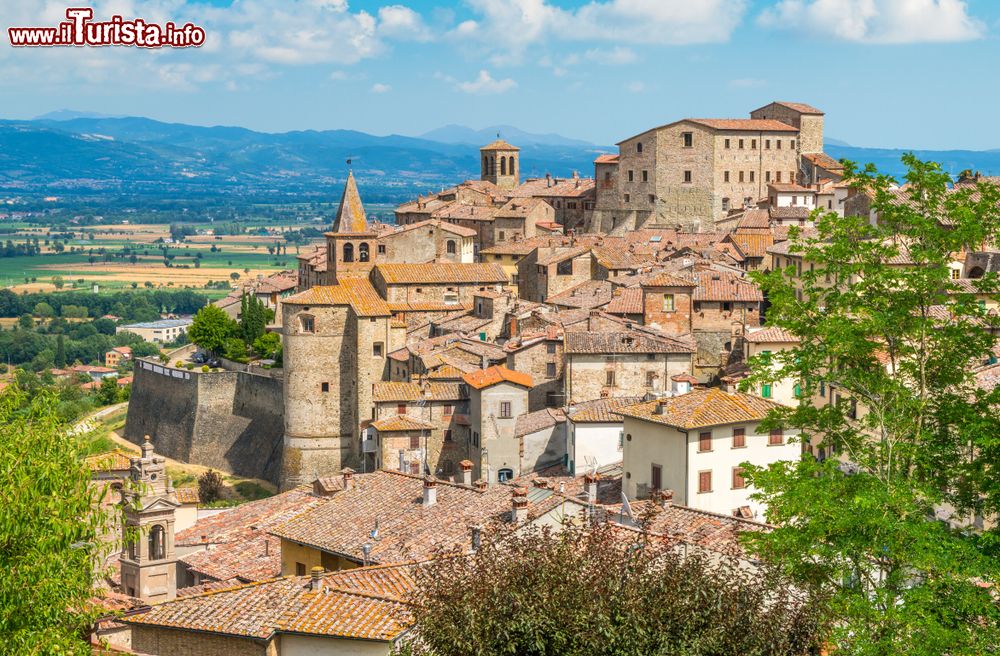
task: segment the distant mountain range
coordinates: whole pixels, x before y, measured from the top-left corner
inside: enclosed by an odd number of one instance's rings
[[[398,135],[378,136],[351,130],[309,130],[272,134],[236,127],[206,127],[156,121],[140,117],[110,117],[62,109],[30,121],[0,121],[0,191],[6,194],[45,195],[101,194],[154,195],[183,198],[230,194],[258,197],[331,197],[346,177],[348,159],[368,199],[374,202],[392,202],[479,176],[478,149],[498,136],[520,147],[522,177],[569,176],[575,171],[592,176],[594,158],[601,153],[617,151],[613,146],[600,146],[554,134],[531,134],[510,126],[493,126],[478,130],[452,124],[416,137]],[[966,168],[994,175],[1000,174],[1000,151],[915,151],[919,157],[938,161],[953,175]],[[902,149],[858,148],[833,138],[825,145],[830,156],[872,163],[887,173],[900,174]]]

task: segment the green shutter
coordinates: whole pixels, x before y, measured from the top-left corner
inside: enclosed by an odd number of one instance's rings
[[[764,384],[762,387],[762,398],[771,398],[772,394],[772,388],[771,384]]]

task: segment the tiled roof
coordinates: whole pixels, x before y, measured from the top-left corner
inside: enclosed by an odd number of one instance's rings
[[[602,154],[595,158],[594,163],[597,164],[610,164],[619,162],[619,154]]]
[[[525,198],[513,198],[501,207],[496,213],[496,218],[524,218],[534,210],[542,205],[548,206],[548,203],[539,198],[531,197]]]
[[[774,242],[773,235],[769,232],[753,233],[735,232],[727,237],[735,244],[746,257],[763,258],[766,254],[768,249]]]
[[[594,255],[601,266],[610,270],[631,270],[649,266],[655,263],[655,257],[650,253],[638,253],[633,251],[635,245],[628,247],[617,245],[606,245],[593,248]]]
[[[641,287],[630,287],[617,290],[610,303],[606,306],[605,311],[612,314],[643,314],[644,310],[643,303],[643,293]]]
[[[672,540],[684,542],[727,553],[740,552],[742,548],[739,535],[745,532],[771,531],[768,525],[755,521],[674,504],[662,506],[651,500],[632,500],[630,503],[633,515],[645,519],[644,529],[653,534],[667,536]],[[620,516],[609,507],[608,517],[613,520]]]
[[[541,266],[545,266],[558,263],[568,259],[574,258],[584,254],[590,251],[590,247],[586,246],[578,246],[574,247],[558,248],[552,252],[538,257],[537,264]]]
[[[842,172],[844,168],[842,164],[827,154],[825,153],[804,153],[801,157],[815,165],[832,172]]]
[[[781,101],[774,101],[774,104],[780,105],[794,110],[803,114],[814,114],[823,115],[824,112],[808,104],[804,103]]]
[[[389,237],[399,234],[408,232],[430,226],[436,227],[444,231],[464,237],[475,237],[478,233],[473,229],[457,225],[444,221],[431,219],[405,225],[400,230],[386,234],[384,237]]]
[[[464,374],[463,379],[467,384],[476,389],[482,389],[501,382],[510,382],[530,389],[534,386],[530,374],[511,370],[504,366],[496,365],[483,370],[479,370]]]
[[[740,131],[767,132],[799,132],[796,128],[776,120],[766,119],[702,119],[690,118],[685,121],[706,126],[717,130]]]
[[[128,471],[131,467],[131,457],[138,457],[137,454],[131,454],[121,449],[116,449],[110,452],[101,454],[96,454],[88,457],[84,460],[91,471]]]
[[[768,210],[759,208],[749,208],[744,211],[742,218],[737,223],[736,227],[737,231],[750,228],[755,229],[767,229],[770,225],[770,216]]]
[[[800,341],[799,338],[781,327],[773,326],[746,333],[745,338],[748,342],[755,343],[796,343]]]
[[[696,287],[696,283],[689,279],[671,274],[667,272],[662,272],[647,279],[643,282],[643,286],[650,287]]]
[[[364,233],[368,231],[368,225],[365,213],[357,187],[353,172],[349,172],[340,203],[333,225],[333,233]]]
[[[751,281],[734,274],[712,271],[705,271],[695,274],[699,285],[694,289],[693,300],[698,301],[725,301],[748,302],[763,302],[763,294],[759,287]]]
[[[499,264],[468,263],[443,263],[409,264],[396,263],[398,264],[378,264],[376,269],[388,284],[455,283],[481,283],[492,284],[509,282],[509,278]]]
[[[483,490],[437,480],[435,504],[427,506],[422,503],[424,482],[422,477],[382,469],[372,473],[354,475],[352,488],[336,492],[315,507],[273,530],[273,534],[288,540],[360,562],[364,559],[362,545],[371,544],[370,561],[388,563],[427,558],[439,548],[470,549],[469,527],[477,524],[488,525],[496,521],[500,527],[510,518],[512,489],[505,485],[492,485]],[[370,533],[378,527],[377,537],[373,540]]]
[[[380,432],[400,432],[420,430],[433,430],[437,425],[406,415],[393,415],[388,417],[374,421],[370,424]]]
[[[415,564],[406,564],[393,567],[370,567],[326,574],[321,577],[321,589],[313,591],[309,576],[289,577],[210,591],[155,605],[144,612],[127,616],[121,620],[132,625],[156,626],[268,640],[276,634],[285,633],[338,637],[388,642],[393,640],[412,626],[413,620],[408,604],[402,600],[414,590],[413,576],[408,573],[394,573],[389,570],[410,570]]]
[[[688,341],[665,336],[660,337],[636,331],[598,332],[581,331],[565,333],[565,352],[569,354],[579,353],[600,354],[623,353],[691,353],[695,351],[693,344]]]
[[[775,207],[770,209],[769,211],[772,218],[780,220],[787,219],[805,219],[809,217],[811,212],[809,209],[803,206],[792,206],[788,207]]]
[[[374,384],[373,401],[382,402],[431,400],[438,401],[459,400],[463,398],[460,384],[454,383],[428,383],[424,384],[412,382],[378,382]]]
[[[553,305],[574,308],[596,308],[605,305],[612,301],[613,293],[611,283],[606,280],[588,280],[547,298],[546,302]]]
[[[175,495],[178,502],[182,504],[197,504],[201,502],[199,488],[195,487],[184,487],[182,488],[175,488]]]
[[[575,198],[590,194],[596,186],[593,178],[571,178],[554,178],[550,180],[545,178],[537,178],[529,179],[509,192],[510,197],[539,197],[544,198],[548,197]]]
[[[455,303],[446,303],[442,301],[426,301],[422,302],[389,302],[386,304],[390,311],[394,313],[405,312],[454,312],[458,310],[466,310],[471,309],[471,304]]]
[[[568,413],[567,417],[575,423],[621,423],[622,418],[613,412],[620,408],[635,404],[641,401],[641,397],[620,397],[614,398],[598,399],[575,404],[573,408]]]
[[[175,541],[177,546],[194,546],[206,543],[214,545],[213,551],[224,549],[226,543],[245,539],[245,531],[255,526],[260,530],[264,530],[273,524],[283,522],[317,502],[317,497],[313,496],[309,487],[299,486],[283,493],[263,499],[245,503],[228,510],[200,519],[192,526],[176,534]]]
[[[191,552],[184,555],[180,559],[187,569],[200,575],[217,581],[238,580],[242,582],[261,581],[273,578],[281,573],[281,557],[280,540],[254,527],[247,527],[231,535],[229,541],[222,545]]]
[[[493,221],[497,208],[491,205],[474,205],[457,202],[451,202],[430,214],[434,219],[453,220]]]
[[[769,190],[784,193],[815,193],[815,190],[811,188],[802,186],[794,183],[769,183],[767,186]]]
[[[288,297],[283,300],[284,304],[305,305],[350,305],[359,316],[390,316],[391,312],[389,307],[366,278],[343,278],[337,285],[325,286],[315,286],[297,294]]]
[[[617,413],[627,417],[632,417],[683,429],[692,429],[719,425],[757,421],[762,419],[774,408],[782,407],[779,404],[750,394],[725,392],[717,388],[695,389],[689,393],[660,400],[642,403],[618,409]],[[654,410],[659,403],[663,406],[663,414],[656,414]]]
[[[540,410],[520,415],[516,418],[514,436],[519,437],[543,430],[565,421],[566,417],[560,409],[545,408]]]
[[[427,378],[430,380],[460,380],[465,372],[453,364],[443,364],[443,365],[427,373]],[[473,365],[469,365],[468,369],[473,369]]]
[[[504,140],[498,138],[498,139],[491,143],[480,148],[481,151],[508,150],[516,151],[521,150],[517,147],[512,145]]]

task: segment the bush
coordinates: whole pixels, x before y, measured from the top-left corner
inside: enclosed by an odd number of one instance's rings
[[[187,370],[193,370],[194,366],[194,364],[192,363],[186,363],[188,364],[184,365]]]
[[[182,360],[177,360],[175,364],[175,365],[176,368],[180,368],[184,366],[184,364]]]
[[[198,484],[200,503],[211,503],[220,499],[224,485],[222,476],[214,470],[210,469],[198,478]]]
[[[203,373],[207,373],[210,371],[210,367],[207,365],[203,365],[201,369],[201,370]]]

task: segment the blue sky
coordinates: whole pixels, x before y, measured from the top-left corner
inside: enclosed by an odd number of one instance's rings
[[[995,118],[1000,95],[994,72],[999,59],[1000,2],[985,0],[232,0],[96,0],[95,18],[116,14],[156,21],[196,22],[209,32],[205,47],[180,51],[101,48],[12,49],[4,34],[0,48],[0,117],[25,118],[63,108],[207,125],[238,125],[265,131],[348,128],[379,134],[419,134],[449,122],[478,127],[502,123],[609,144],[647,128],[686,116],[740,116],[772,99],[806,101],[827,111],[827,135],[859,146],[1000,149],[1000,123]],[[64,2],[0,0],[2,26],[55,25],[66,8]]]

